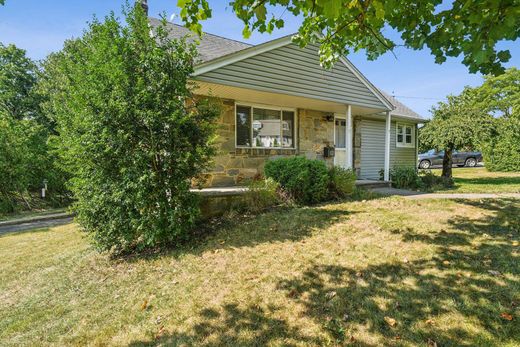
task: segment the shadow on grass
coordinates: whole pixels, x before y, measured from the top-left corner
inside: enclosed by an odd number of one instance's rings
[[[306,314],[321,322],[333,319],[340,321],[348,315],[347,322],[341,324],[348,328],[350,324],[365,325],[370,333],[383,337],[390,345],[394,343],[397,335],[402,342],[406,341],[415,344],[424,344],[431,340],[442,346],[473,345],[499,346],[520,340],[520,327],[518,314],[511,322],[499,317],[502,312],[514,313],[520,299],[520,258],[512,245],[512,241],[518,241],[520,230],[520,205],[504,200],[481,202],[463,200],[459,202],[493,211],[492,215],[472,220],[455,217],[447,222],[454,228],[450,232],[443,230],[433,235],[421,235],[408,228],[400,231],[404,241],[424,242],[437,245],[437,253],[432,259],[405,263],[387,263],[369,266],[362,270],[332,265],[313,265],[300,277],[280,283],[280,287],[288,293],[298,293],[295,299],[306,308]],[[430,318],[453,315],[453,324],[438,329],[434,321],[427,323]],[[393,328],[385,321],[384,316],[394,318],[399,323]],[[473,322],[479,329],[465,329],[464,321]],[[331,293],[337,293],[331,300]]]
[[[410,228],[391,231],[402,235],[404,242],[420,242],[435,245],[436,251],[434,257],[403,263],[388,262],[354,268],[329,264],[312,263],[299,276],[277,282],[277,288],[285,293],[288,300],[303,308],[302,315],[320,325],[327,339],[309,336],[289,322],[275,317],[283,307],[261,308],[253,305],[241,310],[238,303],[231,303],[214,310],[203,309],[195,315],[201,323],[194,324],[187,333],[171,333],[160,337],[155,341],[135,341],[132,346],[159,344],[182,345],[265,345],[272,343],[290,346],[296,344],[323,345],[332,341],[340,345],[346,344],[351,336],[357,337],[352,344],[360,346],[393,345],[430,345],[449,346],[472,345],[500,346],[520,342],[520,317],[515,308],[520,302],[520,258],[512,243],[520,238],[520,204],[506,200],[487,201],[483,202],[462,200],[459,202],[491,211],[489,215],[473,219],[454,217],[447,222],[451,227],[429,235],[421,235]],[[312,228],[344,217],[344,210],[340,214],[310,209],[297,212],[300,218],[306,218],[301,225],[309,225],[290,237],[285,229],[280,235],[259,234],[254,242],[267,242],[274,239],[291,239],[306,236]],[[259,218],[273,220],[266,225],[282,227],[271,213]],[[513,315],[512,322],[501,318],[502,311]],[[390,326],[387,316],[397,321],[396,326]],[[320,217],[329,221],[316,222]],[[244,239],[234,245],[244,245]]]
[[[141,253],[133,253],[125,255],[115,256],[114,259],[132,262],[142,259],[150,259],[167,256],[176,257],[186,254],[192,254],[199,255],[210,250],[227,249],[243,247],[249,247],[264,243],[270,243],[301,240],[309,236],[316,230],[323,230],[330,226],[347,220],[355,212],[341,209],[326,209],[321,206],[311,207],[275,207],[271,211],[262,213],[256,215],[237,213],[228,216],[207,221],[198,227],[193,237],[182,244]],[[333,203],[326,206],[334,206]]]
[[[303,333],[300,329],[291,325],[284,320],[272,317],[283,308],[277,307],[262,308],[253,306],[242,309],[236,304],[228,304],[223,306],[221,310],[205,309],[199,312],[198,316],[203,322],[195,324],[189,333],[168,334],[156,337],[155,341],[134,341],[128,345],[133,347],[162,345],[175,346],[252,346],[263,346],[273,344],[287,346],[293,346],[297,344],[319,345],[320,341]]]

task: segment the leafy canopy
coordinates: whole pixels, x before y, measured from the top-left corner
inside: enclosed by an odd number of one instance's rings
[[[33,118],[38,116],[39,108],[39,99],[34,89],[37,80],[38,68],[36,64],[26,56],[25,50],[20,49],[13,45],[6,46],[0,43],[0,113],[8,114],[15,119]]]
[[[37,85],[39,73],[38,65],[26,56],[26,52],[13,45],[6,46],[0,43],[0,212],[13,212],[17,207],[17,201],[29,191],[33,191],[41,188],[44,179],[48,181],[48,185],[53,197],[55,192],[63,190],[63,178],[60,171],[55,166],[54,157],[50,151],[47,141],[49,133],[48,125],[43,116],[40,106],[41,96],[37,91]]]
[[[443,161],[443,167],[442,176],[447,179],[451,179],[452,175],[452,154],[455,149],[463,150],[469,148],[473,149],[481,143],[481,139],[486,138],[493,127],[493,118],[477,105],[477,96],[475,90],[467,87],[460,95],[456,96],[451,95],[447,97],[447,102],[439,102],[438,105],[432,108],[433,118],[419,131],[419,140],[425,146],[445,151]]]
[[[102,22],[94,20],[81,38],[66,42],[63,50],[50,56],[44,65],[45,71],[42,87],[48,91],[49,100],[46,106],[56,117],[60,155],[72,176],[71,187],[77,201],[74,207],[80,224],[90,233],[99,249],[120,251],[143,248],[183,240],[199,215],[198,201],[190,191],[190,179],[205,170],[214,151],[212,142],[218,109],[205,102],[194,99],[189,81],[196,55],[195,47],[184,42],[167,38],[166,22],[152,30],[140,6],[126,10],[124,23],[119,22],[112,13]]]
[[[467,87],[459,96],[449,95],[446,102],[440,102],[432,108],[433,118],[420,130],[420,141],[431,148],[448,150],[468,148],[474,148],[478,143],[483,134],[486,134],[492,126],[493,118],[482,109],[476,102],[477,98],[475,90]]]
[[[480,107],[495,116],[493,130],[487,138],[483,139],[481,147],[484,153],[487,168],[494,171],[520,171],[520,70],[513,68],[509,68],[503,75],[497,76],[486,76],[484,82],[481,87],[476,88],[477,99],[477,107]]]
[[[497,51],[496,44],[502,40],[514,41],[520,36],[520,0],[497,1],[493,0],[477,0],[455,1],[447,4],[441,0],[424,0],[411,2],[395,0],[233,0],[229,3],[236,16],[244,22],[243,37],[249,37],[252,31],[269,32],[284,27],[285,23],[283,16],[278,16],[274,13],[276,9],[304,18],[294,41],[302,46],[312,42],[321,44],[321,64],[329,68],[341,56],[364,48],[369,59],[374,59],[400,45],[417,50],[427,47],[435,57],[436,63],[442,63],[449,57],[463,56],[463,62],[473,73],[479,71],[484,74],[498,74],[504,71],[503,63],[509,61],[511,56],[508,50]],[[189,28],[201,34],[202,30],[200,21],[210,18],[212,13],[207,0],[178,0],[178,5],[182,9],[180,15]],[[401,42],[396,42],[387,35],[389,27],[400,35]]]

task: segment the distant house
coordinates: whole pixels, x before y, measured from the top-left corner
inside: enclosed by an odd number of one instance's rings
[[[200,40],[198,47],[200,58],[193,77],[198,87],[197,94],[217,96],[223,100],[224,107],[219,122],[219,152],[212,171],[208,173],[208,186],[233,186],[262,173],[266,161],[280,156],[303,155],[309,158],[323,160],[328,164],[355,169],[360,179],[379,179],[381,169],[385,172],[384,180],[388,180],[389,168],[393,166],[415,166],[417,161],[417,124],[423,122],[423,118],[393,98],[378,89],[364,77],[348,59],[342,57],[332,70],[324,70],[319,63],[318,45],[310,45],[303,49],[292,43],[289,36],[277,39],[255,46],[207,33]],[[171,38],[178,38],[193,35],[190,31],[179,25],[169,24]],[[335,156],[325,156],[325,147],[335,148]],[[151,18],[151,25],[156,26],[160,21]]]

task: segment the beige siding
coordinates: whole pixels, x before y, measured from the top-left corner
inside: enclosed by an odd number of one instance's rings
[[[387,109],[381,101],[371,90],[342,63],[338,62],[332,70],[324,70],[319,64],[318,46],[312,45],[302,49],[293,44],[290,44],[219,68],[202,74],[196,77],[197,80],[265,91],[305,97],[381,109]]]

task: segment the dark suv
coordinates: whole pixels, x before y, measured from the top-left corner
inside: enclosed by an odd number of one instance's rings
[[[482,156],[481,152],[462,152],[454,151],[452,156],[453,164],[457,165],[460,167],[466,166],[469,167],[475,167],[478,163],[482,161]],[[434,166],[442,165],[444,155],[444,151],[431,150],[425,153],[419,154],[418,159],[418,164],[419,168],[423,169],[427,169]]]

